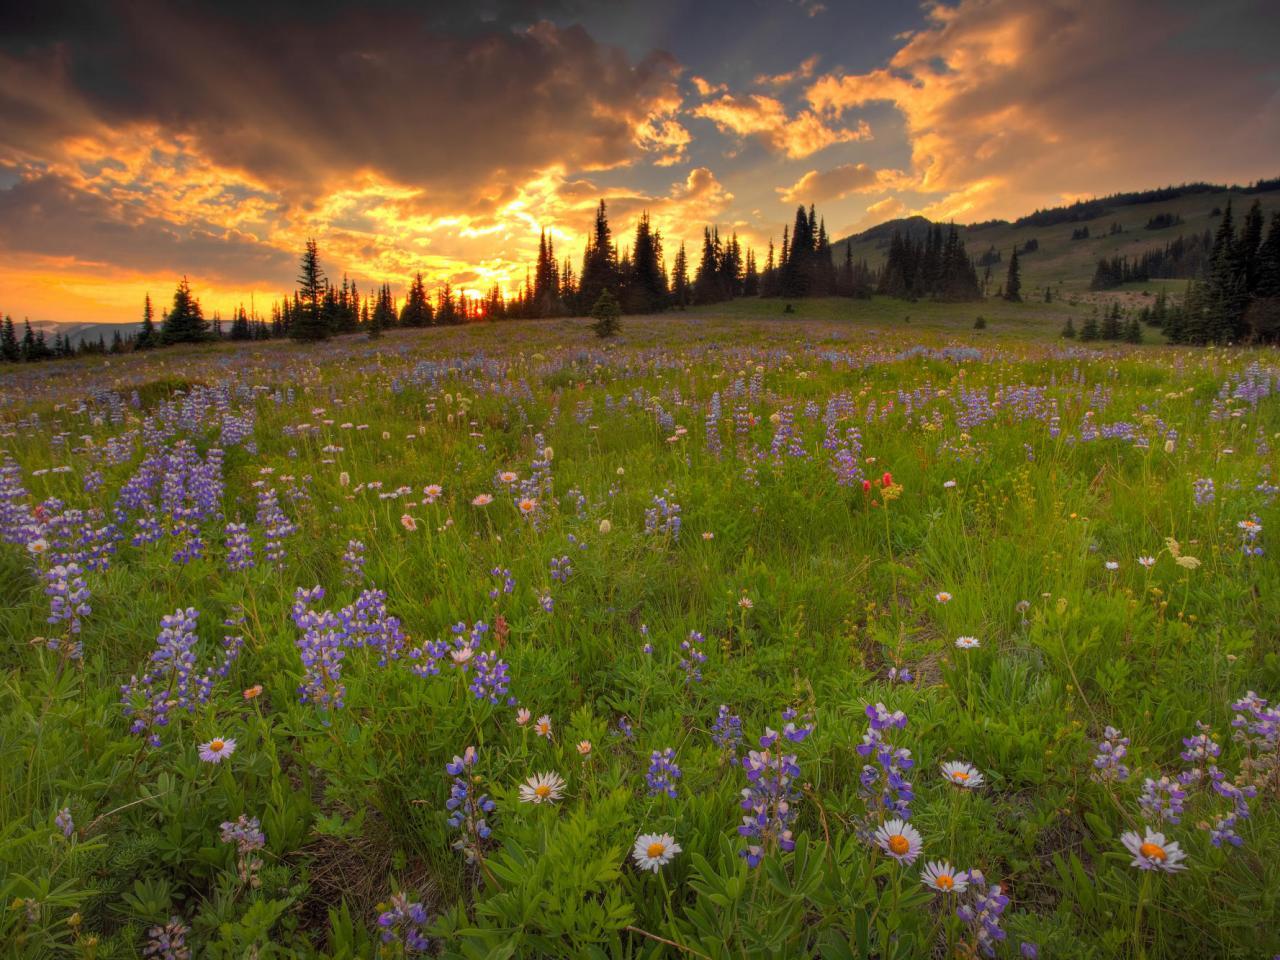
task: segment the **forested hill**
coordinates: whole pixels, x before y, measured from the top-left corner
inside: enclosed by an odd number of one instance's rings
[[[997,220],[957,226],[967,250],[983,275],[989,265],[994,282],[1002,281],[1012,249],[1018,248],[1024,287],[1034,290],[1050,285],[1064,292],[1085,292],[1093,285],[1099,262],[1126,258],[1130,264],[1139,265],[1145,255],[1150,279],[1186,279],[1200,275],[1207,257],[1206,240],[1210,240],[1229,201],[1238,220],[1256,198],[1267,217],[1280,208],[1280,179],[1270,179],[1245,187],[1198,183],[1113,195],[1034,212],[1013,221]],[[876,269],[884,262],[894,233],[904,234],[917,243],[934,224],[920,215],[885,222],[832,243],[835,263],[844,262],[846,246],[852,245],[853,259]]]

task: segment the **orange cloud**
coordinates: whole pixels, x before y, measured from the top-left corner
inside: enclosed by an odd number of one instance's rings
[[[1242,121],[1243,117],[1274,115],[1274,84],[1268,84],[1268,62],[1249,59],[1196,27],[1196,16],[1210,17],[1213,8],[1171,10],[1144,2],[1099,4],[1084,0],[962,0],[956,6],[930,5],[926,28],[905,35],[905,42],[885,67],[861,74],[829,74],[816,78],[805,93],[812,111],[833,118],[875,102],[891,102],[905,117],[916,190],[948,195],[929,209],[974,218],[1015,215],[1058,202],[1063,194],[1096,194],[1198,178],[1241,182],[1272,172],[1280,147],[1280,125]],[[1181,40],[1198,33],[1201,42],[1188,46]]]
[[[726,93],[691,110],[692,115],[711,120],[719,129],[744,137],[757,137],[792,159],[806,157],[833,144],[870,139],[871,130],[865,121],[860,121],[852,128],[833,125],[813,110],[805,110],[790,118],[783,104],[776,98],[761,94],[737,95]]]
[[[875,192],[893,188],[910,180],[903,172],[894,170],[877,170],[864,163],[846,163],[824,171],[810,170],[789,187],[776,188],[777,193],[787,202],[818,202],[842,198],[854,193]]]

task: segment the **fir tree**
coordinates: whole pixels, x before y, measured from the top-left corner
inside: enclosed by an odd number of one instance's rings
[[[690,289],[686,248],[682,241],[675,258],[672,280],[672,295],[676,308],[683,310],[690,304]]]
[[[1100,333],[1096,309],[1086,320],[1080,330],[1079,338],[1082,342],[1095,341],[1100,338]]]
[[[418,272],[410,283],[399,318],[399,324],[404,327],[412,327],[416,328],[428,326],[434,321],[433,312],[428,297],[421,272]]]
[[[613,244],[611,231],[608,222],[605,202],[601,200],[598,206],[594,228],[588,239],[584,253],[578,293],[580,305],[594,304],[604,289],[615,290],[619,284],[617,252]]]
[[[1121,310],[1119,302],[1114,302],[1104,315],[1100,331],[1100,337],[1104,340],[1120,340],[1122,335]]]
[[[636,226],[626,293],[628,309],[633,312],[642,313],[658,312],[664,309],[668,300],[667,281],[662,265],[662,242],[660,234],[651,227],[649,215],[646,211],[641,216]]]
[[[144,314],[141,329],[135,343],[135,349],[143,350],[150,349],[158,345],[158,337],[154,321],[154,312],[152,302],[149,293],[145,296],[144,305]]]
[[[6,316],[3,321],[3,326],[0,332],[0,358],[7,362],[17,362],[21,360],[21,348],[17,339],[14,324],[11,316]]]
[[[1131,316],[1125,327],[1124,336],[1125,341],[1132,344],[1140,344],[1143,340],[1143,336],[1140,324],[1136,316]]]
[[[235,315],[230,329],[229,338],[233,341],[247,341],[252,339],[252,332],[250,328],[249,319],[242,304],[240,305]]]
[[[591,311],[591,316],[595,321],[592,325],[593,330],[599,338],[603,339],[615,336],[620,331],[620,305],[610,290],[605,288],[598,297]]]
[[[289,334],[294,339],[305,342],[313,342],[327,339],[330,330],[322,311],[325,286],[324,276],[320,266],[316,241],[309,237],[300,260],[297,282],[298,286],[296,306],[299,314],[289,324]]]
[[[208,324],[204,319],[199,302],[192,295],[188,281],[185,276],[176,287],[171,308],[165,315],[160,332],[160,341],[165,344],[203,342],[209,338]]]
[[[24,334],[20,346],[21,359],[28,362],[41,359],[38,349],[37,341],[31,326],[29,320],[24,318]]]
[[[1069,315],[1061,333],[1061,337],[1068,339],[1075,339],[1077,334],[1072,318]]]
[[[1004,298],[1011,302],[1021,302],[1020,291],[1021,287],[1020,272],[1017,248],[1015,244],[1008,267],[1007,277],[1004,286]]]

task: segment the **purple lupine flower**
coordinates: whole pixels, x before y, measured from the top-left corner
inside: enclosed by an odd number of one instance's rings
[[[246,524],[240,523],[228,523],[225,530],[225,538],[227,554],[226,562],[229,570],[236,571],[254,568],[253,541]]]
[[[974,869],[967,872],[966,878],[968,882],[964,901],[956,908],[956,916],[969,927],[969,932],[974,938],[974,945],[985,957],[994,957],[996,946],[1008,936],[1000,927],[1001,917],[1009,902],[1000,885],[988,885],[981,870]]]
[[[421,903],[410,901],[405,893],[396,893],[390,899],[389,909],[379,915],[377,923],[382,930],[381,939],[384,945],[395,943],[406,953],[418,953],[426,951],[430,943],[422,930],[430,923],[425,909]]]
[[[665,748],[664,750],[652,752],[646,778],[649,796],[664,794],[674,800],[677,796],[676,781],[682,777],[682,770],[675,762],[675,752],[673,748]]]
[[[707,657],[701,648],[705,643],[705,635],[693,629],[686,640],[681,641],[680,648],[684,655],[679,662],[679,667],[685,674],[685,683],[696,683],[702,681],[701,665],[706,662]]]
[[[1214,502],[1215,498],[1215,488],[1214,481],[1209,478],[1199,478],[1194,481],[1193,488],[1193,493],[1194,501],[1196,506],[1205,506]]]
[[[283,540],[297,531],[297,527],[287,516],[279,505],[278,494],[274,488],[264,488],[258,493],[257,523],[264,528],[264,552],[268,560],[278,568],[283,568],[286,555]]]
[[[753,869],[775,848],[788,852],[794,849],[795,844],[790,826],[796,815],[794,804],[798,797],[794,781],[801,775],[796,756],[771,750],[770,745],[777,739],[769,730],[760,740],[761,750],[750,750],[741,762],[749,784],[742,790],[740,806],[745,813],[737,832],[749,842],[739,853]]]
[[[881,702],[864,708],[869,720],[869,729],[855,749],[861,756],[871,758],[875,764],[864,764],[859,776],[859,792],[863,798],[866,809],[866,816],[859,830],[859,836],[869,841],[877,824],[887,817],[909,820],[911,816],[910,804],[914,799],[913,784],[906,779],[906,773],[915,766],[909,749],[894,746],[887,738],[886,731],[906,729],[907,716],[901,711],[889,711]]]
[[[258,887],[261,882],[258,874],[264,862],[256,854],[265,846],[266,840],[265,835],[260,828],[259,820],[242,814],[234,822],[228,821],[221,824],[220,837],[223,843],[234,844],[237,852],[237,870],[241,882],[250,887]]]
[[[70,838],[75,830],[74,822],[69,808],[65,807],[58,812],[55,818],[55,825],[62,833],[64,837]]]
[[[148,939],[142,951],[142,957],[157,960],[190,960],[191,950],[186,944],[186,937],[190,930],[177,915],[173,915],[166,924],[153,926],[148,931]]]
[[[1204,782],[1207,778],[1210,782],[1221,780],[1223,775],[1216,766],[1216,761],[1221,752],[1221,748],[1214,737],[1209,726],[1197,720],[1197,734],[1182,740],[1185,749],[1179,753],[1187,768],[1177,777],[1184,786]]]
[[[1177,781],[1166,776],[1162,776],[1157,780],[1146,778],[1138,804],[1147,818],[1164,821],[1175,825],[1179,823],[1182,815],[1186,794]]]
[[[1094,772],[1091,777],[1100,782],[1114,781],[1121,782],[1127,780],[1130,770],[1122,761],[1127,755],[1127,749],[1130,739],[1122,736],[1119,730],[1108,725],[1104,731],[1103,740],[1098,743],[1096,756],[1093,761]]]
[[[662,495],[655,494],[652,499],[652,504],[645,512],[645,532],[652,536],[668,538],[673,541],[678,541],[681,525],[681,506],[676,503],[670,490],[664,490]]]
[[[90,592],[84,580],[81,568],[76,562],[51,566],[45,574],[45,593],[50,599],[50,613],[46,621],[52,625],[65,624],[69,636],[79,635],[82,618],[91,614]]]
[[[494,586],[489,592],[489,597],[495,600],[504,594],[511,594],[515,587],[515,580],[510,568],[495,567],[490,570],[490,576],[501,580],[500,584]]]
[[[448,825],[459,830],[461,835],[453,843],[454,848],[462,851],[469,862],[475,861],[481,854],[483,842],[490,837],[491,831],[484,817],[495,809],[495,804],[486,795],[479,793],[476,787],[479,778],[470,772],[477,762],[478,756],[475,747],[467,747],[462,756],[456,756],[446,766],[446,772],[454,778],[446,805],[449,814]]]
[[[349,539],[342,557],[342,562],[344,577],[347,583],[354,585],[361,585],[365,579],[366,548],[363,542],[355,538]]]
[[[553,557],[550,562],[550,575],[552,580],[561,583],[567,582],[573,572],[569,556],[564,555],[557,558]]]
[[[737,752],[743,741],[742,721],[740,717],[731,713],[727,705],[722,704],[719,707],[716,719],[711,730],[712,741],[719,747],[723,755],[728,757],[730,763],[735,765],[739,762]]]

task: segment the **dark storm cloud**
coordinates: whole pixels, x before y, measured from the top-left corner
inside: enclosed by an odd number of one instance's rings
[[[292,194],[345,173],[369,168],[403,183],[465,191],[519,177],[557,162],[573,169],[615,165],[635,156],[635,126],[653,111],[676,103],[677,63],[664,53],[653,53],[634,63],[621,49],[600,44],[581,28],[555,26],[537,17],[573,10],[572,4],[505,0],[480,7],[383,3],[355,7],[336,4],[105,4],[64,11],[62,17],[37,10],[6,24],[1,70],[6,82],[0,101],[0,142],[33,154],[40,139],[82,131],[86,113],[107,124],[152,123],[196,136],[202,152],[225,165],[241,168]]]
[[[24,180],[0,192],[0,248],[53,258],[73,258],[86,263],[123,264],[140,271],[183,273],[198,265],[204,275],[224,280],[253,281],[274,276],[289,268],[293,257],[246,234],[206,224],[177,225],[77,188],[60,177],[50,175]]]

